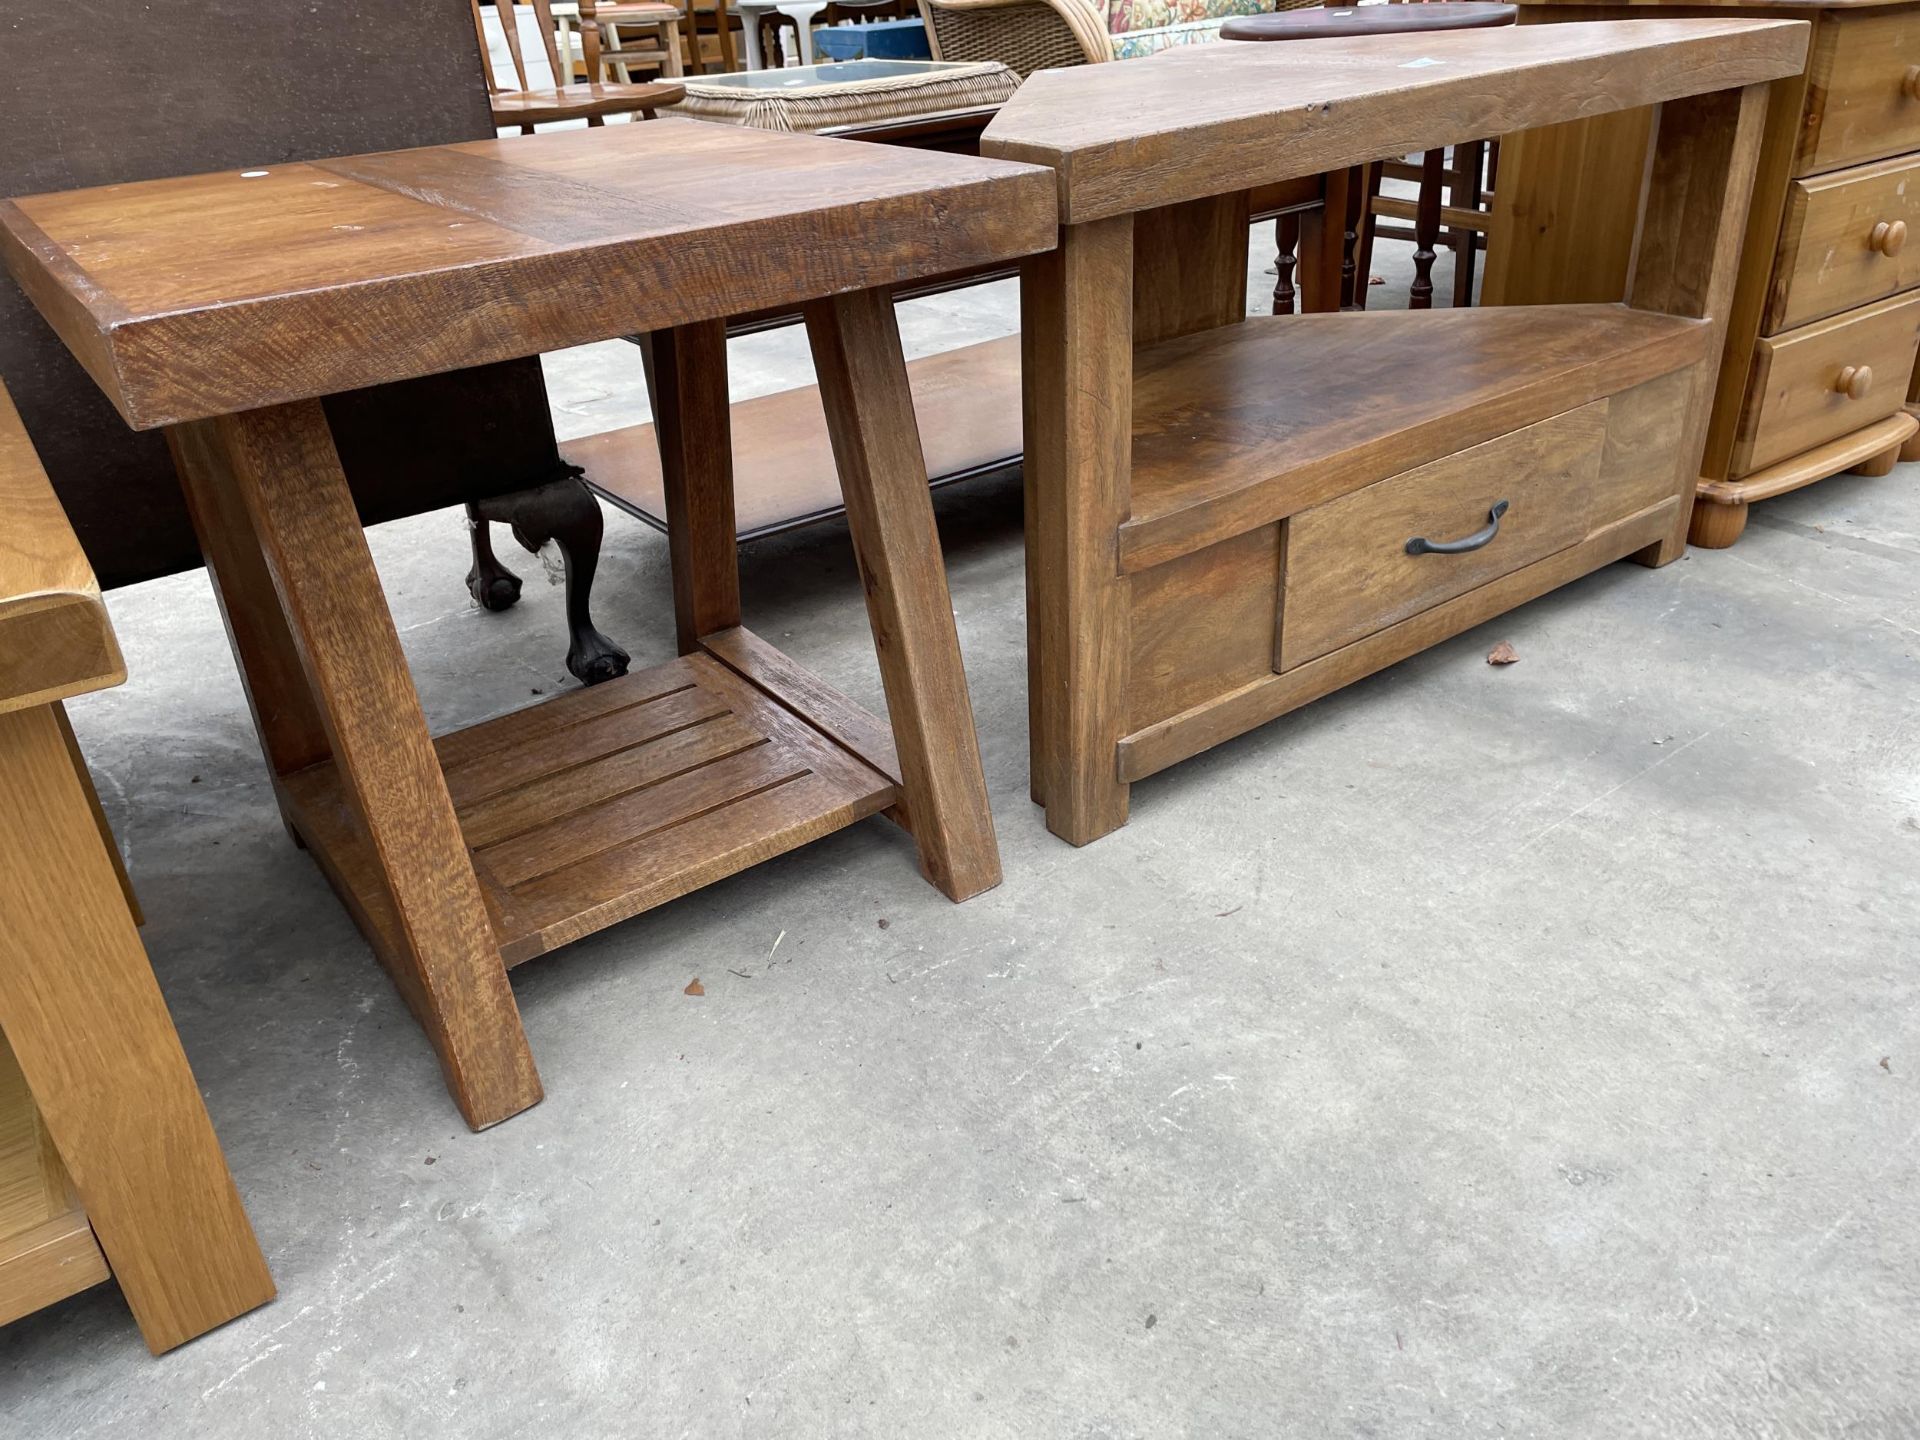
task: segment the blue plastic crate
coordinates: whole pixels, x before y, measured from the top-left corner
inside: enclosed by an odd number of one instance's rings
[[[931,53],[923,20],[917,18],[853,23],[818,28],[813,34],[813,49],[819,57],[838,61],[860,59],[931,59]]]

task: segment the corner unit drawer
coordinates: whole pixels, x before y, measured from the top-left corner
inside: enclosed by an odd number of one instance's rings
[[[1581,541],[1588,534],[1592,496],[1606,437],[1609,401],[1600,400],[1386,479],[1290,517],[1286,526],[1280,635],[1275,669],[1288,670]],[[1409,543],[1478,541],[1455,554]],[[1495,522],[1491,514],[1503,501],[1506,507]]]
[[[1920,148],[1920,10],[1904,7],[1866,12],[1827,12],[1820,15],[1808,70],[1808,101],[1795,173],[1805,175]]]
[[[1771,335],[1920,285],[1920,156],[1907,155],[1835,173],[1794,181],[1789,189],[1785,222],[1763,332]]]
[[[1898,296],[1758,342],[1753,370],[1741,415],[1731,470],[1736,479],[1889,417],[1903,406],[1920,338],[1920,293]]]

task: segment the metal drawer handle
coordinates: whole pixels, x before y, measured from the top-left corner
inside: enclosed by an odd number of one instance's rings
[[[1870,249],[1889,258],[1897,256],[1903,248],[1907,238],[1907,227],[1905,221],[1897,220],[1892,222],[1880,221],[1873,226],[1869,240]]]
[[[1489,544],[1498,534],[1502,517],[1508,512],[1510,502],[1504,499],[1494,504],[1489,513],[1489,524],[1482,530],[1458,540],[1437,542],[1421,537],[1410,538],[1404,546],[1408,555],[1433,554],[1461,554],[1475,551]]]
[[[1853,400],[1864,399],[1870,393],[1873,382],[1873,372],[1870,366],[1856,366],[1849,365],[1841,367],[1834,385],[1834,390]]]

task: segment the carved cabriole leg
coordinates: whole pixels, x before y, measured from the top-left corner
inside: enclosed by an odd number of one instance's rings
[[[490,547],[480,537],[488,520],[509,524],[517,542],[530,553],[536,553],[551,540],[560,547],[566,576],[566,609],[569,632],[568,670],[587,686],[626,675],[630,656],[593,626],[590,613],[590,596],[602,540],[604,521],[598,502],[581,479],[573,478],[468,506],[468,514],[481,522],[475,540],[476,568],[484,547],[491,560]]]
[[[662,462],[678,646],[682,654],[697,653],[701,637],[741,625],[725,326],[723,321],[709,321],[652,334],[642,341]]]
[[[158,1354],[273,1298],[272,1283],[123,896],[109,837],[95,823],[81,771],[75,768],[57,705],[0,714],[0,968],[0,1026],[147,1343]]]
[[[203,547],[231,613],[235,590],[221,566],[237,566],[247,597],[247,622],[272,638],[268,646],[235,644],[258,715],[317,719],[322,736],[303,736],[322,759],[330,748],[346,797],[388,889],[399,942],[383,957],[438,1054],[450,1090],[470,1126],[484,1129],[538,1102],[542,1093],[500,954],[359,520],[319,402],[304,402],[179,427],[172,440],[195,515],[219,518],[218,528],[201,530]],[[277,770],[291,749],[285,736],[263,721],[263,736]]]
[[[1711,331],[1705,359],[1696,363],[1691,398],[1675,449],[1674,491],[1680,498],[1673,530],[1663,542],[1637,553],[1634,558],[1650,566],[1666,565],[1684,552],[1719,369],[1721,353],[1765,121],[1769,87],[1763,84],[1671,101],[1662,107],[1649,163],[1642,221],[1626,296],[1631,307],[1708,321]]]
[[[520,598],[523,584],[518,576],[500,563],[492,547],[489,518],[478,503],[470,503],[465,507],[468,522],[473,563],[466,579],[467,587],[475,602],[490,612],[502,612],[512,607]]]
[[[1074,844],[1084,844],[1126,823],[1130,788],[1118,779],[1117,744],[1125,730],[1131,643],[1128,582],[1117,574],[1116,534],[1130,507],[1133,250],[1132,218],[1122,216],[1064,228],[1058,250],[1028,261],[1022,284],[1022,358],[1025,394],[1026,533],[1031,747],[1037,794],[1044,797],[1050,830]]]
[[[871,289],[808,304],[806,322],[899,758],[907,809],[925,875],[951,899],[963,900],[999,884],[1001,870],[977,739],[905,363],[891,297]]]

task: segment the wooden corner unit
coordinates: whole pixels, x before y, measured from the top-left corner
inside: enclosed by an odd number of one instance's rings
[[[0,201],[0,250],[27,292],[135,428],[166,427],[284,814],[339,892],[435,1046],[455,1101],[475,1129],[507,1119],[542,1095],[506,967],[880,811],[909,830],[925,877],[956,901],[997,885],[1001,871],[890,286],[1018,260],[1053,242],[1053,177],[1030,166],[676,120],[651,122]],[[320,400],[344,388],[647,332],[680,659],[435,740],[428,732]],[[869,715],[741,627],[724,326],[730,312],[802,308],[887,701],[888,720]]]
[[[1839,473],[1885,474],[1896,459],[1920,458],[1920,389],[1910,388],[1920,341],[1920,247],[1907,242],[1920,217],[1920,7],[1894,0],[1733,0],[1726,4],[1672,3],[1668,0],[1521,0],[1526,27],[1606,20],[1635,25],[1645,16],[1787,17],[1812,24],[1807,65],[1775,82],[1742,239],[1689,539],[1706,549],[1731,545],[1744,530],[1749,505]],[[1491,252],[1484,295],[1489,304],[1529,304],[1550,298],[1613,299],[1623,293],[1633,242],[1633,215],[1612,204],[1612,180],[1644,164],[1652,119],[1643,110],[1595,115],[1517,137],[1503,152],[1496,204],[1511,240]]]
[[[1065,217],[1057,250],[1029,261],[1023,297],[1033,794],[1056,834],[1082,844],[1125,823],[1131,783],[1609,562],[1628,556],[1662,565],[1680,554],[1769,84],[1803,63],[1805,25],[1730,19],[1463,32],[1190,49],[1143,64],[1035,75],[986,130],[982,151],[1053,166]],[[1655,158],[1610,200],[1643,218],[1626,303],[1245,318],[1243,246],[1216,243],[1242,223],[1251,188],[1430,147],[1653,103],[1663,107]]]

